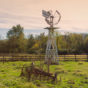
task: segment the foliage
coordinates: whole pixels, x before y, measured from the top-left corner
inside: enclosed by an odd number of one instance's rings
[[[19,25],[15,26],[13,26],[11,30],[9,30],[7,34],[8,40],[9,53],[21,53],[25,52],[26,46],[26,39],[24,38],[23,27],[22,27]]]
[[[48,36],[43,33],[42,33],[39,35],[35,36],[32,34],[30,34],[28,38],[25,38],[25,36],[23,30],[24,30],[22,26],[20,25],[15,25],[17,26],[13,26],[8,32],[7,35],[7,39],[3,40],[0,40],[0,53],[23,53],[38,54],[45,54],[47,41],[48,37]],[[63,34],[63,35],[57,32],[56,33],[56,42],[58,49],[58,54],[77,54],[88,53],[87,46],[88,48],[88,34],[83,34],[71,33],[67,33]]]

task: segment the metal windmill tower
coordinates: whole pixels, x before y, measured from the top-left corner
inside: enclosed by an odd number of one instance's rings
[[[49,11],[42,10],[42,14],[45,18],[46,23],[50,26],[44,29],[48,29],[49,33],[48,31],[48,38],[46,50],[45,63],[56,64],[58,64],[57,57],[58,59],[58,53],[57,48],[55,35],[55,31],[54,30],[59,28],[53,26],[57,24],[58,24],[61,18],[61,17],[60,13],[56,10],[54,14],[53,13],[51,10]],[[57,21],[56,22],[56,20],[57,20]]]

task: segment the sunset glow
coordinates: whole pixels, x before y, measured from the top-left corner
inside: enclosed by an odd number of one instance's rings
[[[48,26],[44,20],[44,18],[42,16],[42,9],[47,10],[48,10],[52,9],[53,11],[57,10],[61,13],[62,17],[61,21],[57,26],[61,28],[61,30],[68,32],[87,32],[88,30],[88,9],[87,11],[88,5],[88,1],[86,0],[0,0],[0,32],[3,29],[10,29],[13,25],[20,24],[25,28],[23,29],[31,30],[29,29],[33,30],[37,30],[42,29],[47,26]]]

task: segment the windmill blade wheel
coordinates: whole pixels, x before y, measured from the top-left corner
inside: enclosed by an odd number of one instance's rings
[[[56,17],[56,19],[58,18],[57,22],[54,23],[54,25],[58,24],[59,23],[61,19],[61,15],[59,11],[56,10],[55,14],[54,15],[54,21]],[[58,16],[56,16],[56,15],[57,15]]]

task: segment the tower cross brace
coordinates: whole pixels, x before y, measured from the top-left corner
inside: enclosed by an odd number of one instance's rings
[[[46,50],[45,61],[46,64],[49,60],[50,65],[51,64],[58,64],[58,52],[56,43],[56,39],[54,29],[57,29],[53,27],[49,27],[51,28],[47,28],[49,32],[48,33],[48,38]]]

